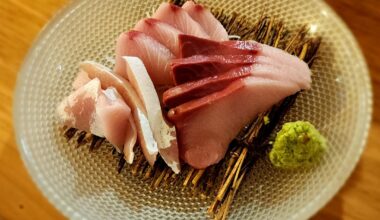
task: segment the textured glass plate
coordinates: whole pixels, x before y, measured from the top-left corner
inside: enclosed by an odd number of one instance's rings
[[[140,218],[149,219],[180,219],[185,218],[198,219],[207,218],[206,211],[211,199],[202,200],[175,186],[151,191],[148,184],[137,178],[132,177],[127,170],[118,175],[116,171],[117,160],[105,148],[90,154],[86,148],[74,149],[74,144],[66,141],[59,129],[60,126],[55,115],[55,108],[58,102],[71,91],[71,83],[75,75],[80,61],[91,59],[111,67],[114,54],[115,40],[119,33],[130,28],[150,11],[158,5],[157,1],[96,0],[84,0],[74,2],[58,14],[43,31],[35,43],[28,56],[19,75],[15,98],[14,117],[19,148],[26,165],[35,182],[50,201],[67,216],[73,218],[102,219]],[[329,200],[343,184],[353,169],[365,145],[371,117],[372,96],[367,68],[362,55],[351,33],[343,23],[325,3],[317,0],[272,0],[268,1],[230,0],[204,2],[208,7],[223,9],[227,12],[236,11],[255,21],[264,10],[269,14],[284,19],[289,28],[293,29],[304,24],[310,24],[313,31],[323,39],[318,58],[313,67],[313,85],[311,90],[304,93],[298,98],[296,105],[287,116],[287,120],[307,119],[315,124],[327,138],[329,142],[329,150],[320,165],[310,170],[282,171],[272,168],[266,160],[259,161],[243,183],[232,207],[230,219],[303,219],[311,216]]]

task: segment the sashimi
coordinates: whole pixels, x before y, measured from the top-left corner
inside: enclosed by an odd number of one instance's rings
[[[232,69],[245,65],[249,65],[255,63],[256,56],[250,55],[228,55],[224,56],[220,55],[211,55],[207,56],[201,55],[195,55],[190,57],[177,59],[173,59],[171,62],[171,73],[173,80],[176,85],[197,80],[204,78],[221,74],[226,72]]]
[[[77,75],[75,79],[72,84],[73,89],[76,90],[88,83],[91,79],[89,78],[87,73],[83,71],[80,70]]]
[[[165,22],[163,22],[159,20],[151,18],[147,18],[141,20],[135,25],[134,30],[142,32],[150,36],[166,47],[177,57],[179,56],[179,45],[178,38],[179,34],[183,34],[183,33],[171,25]]]
[[[144,65],[140,59],[136,57],[129,57],[127,56],[122,58],[126,61],[128,80],[129,80],[142,101],[145,107],[150,126],[152,129],[155,140],[157,141],[159,152],[163,159],[170,168],[176,173],[180,173],[180,163],[178,153],[178,148],[176,136],[176,132],[175,127],[166,121],[163,116],[159,99],[153,83],[149,77],[149,76]]]
[[[220,42],[212,40],[200,38],[195,36],[188,35],[184,35],[180,34],[179,37],[180,53],[180,57],[183,58],[195,55],[255,55],[261,48],[260,44],[256,42],[252,41],[226,41]]]
[[[179,105],[194,99],[200,98],[207,95],[225,88],[231,83],[237,79],[251,75],[252,66],[248,65],[248,66],[239,67],[231,70],[219,75],[212,76],[195,81],[182,84],[171,88],[165,91],[163,95],[163,102],[166,107],[171,108]]]
[[[155,86],[169,85],[173,84],[170,74],[169,61],[175,57],[173,53],[167,48],[161,44],[151,37],[139,31],[131,31],[123,33],[119,36],[117,41],[116,50],[116,55],[115,72],[122,77],[127,78],[125,67],[125,62],[122,58],[122,56],[135,56],[140,58],[143,62],[146,67],[151,78]]]
[[[125,145],[127,140],[127,145],[132,141],[134,146],[136,139],[133,135],[133,131],[129,129],[130,125],[129,119],[131,115],[130,107],[128,107],[114,88],[108,88],[102,91],[99,79],[95,78],[76,90],[62,101],[58,107],[58,115],[65,125],[79,129],[107,139],[119,152],[123,151]],[[127,134],[130,139],[126,140]],[[127,161],[131,163],[133,161]],[[133,159],[133,154],[131,158]]]
[[[96,111],[95,111],[93,127],[91,133],[96,134],[99,136],[103,136],[120,152],[124,151],[124,147],[130,148],[129,144],[134,145],[136,141],[136,131],[130,129],[131,125],[130,126],[131,110],[117,92],[115,88],[110,87],[105,90],[102,90],[100,94],[96,103]],[[128,155],[130,160],[127,162],[132,163],[133,161],[133,153],[132,155]],[[99,133],[104,135],[98,135]]]
[[[137,131],[139,142],[145,157],[152,167],[157,157],[158,152],[158,148],[148,121],[147,114],[144,106],[130,83],[121,77],[117,75],[112,73],[110,69],[102,65],[92,61],[86,61],[81,63],[79,68],[88,73],[89,78],[97,78],[101,81],[102,87],[114,87],[123,98],[127,105],[131,108],[133,117]]]
[[[210,36],[203,29],[200,24],[193,20],[187,12],[183,9],[182,8],[172,4],[168,3],[161,3],[161,4],[154,14],[151,16],[154,18],[160,20],[169,24],[186,34],[196,36],[202,38],[209,38]]]
[[[77,129],[92,133],[91,126],[95,112],[95,106],[98,98],[101,92],[101,88],[99,79],[93,79],[63,99],[59,104],[57,108],[57,112],[60,119],[63,124],[67,126],[77,128]],[[100,133],[95,135],[101,135]]]
[[[223,158],[229,144],[238,133],[241,128],[260,113],[265,111],[284,98],[301,90],[310,88],[311,78],[311,73],[306,63],[288,54],[284,57],[271,54],[267,56],[262,55],[258,57],[258,63],[252,65],[251,75],[242,79],[235,80],[226,88],[220,91],[212,93],[204,97],[187,102],[176,107],[170,110],[168,114],[169,119],[176,125],[180,149],[180,157],[187,163],[196,168],[202,169],[218,162]],[[286,62],[296,64],[292,67],[286,66]],[[286,61],[276,60],[280,57]],[[279,53],[279,51],[270,51],[274,53]]]
[[[209,35],[211,39],[219,41],[224,41],[229,40],[227,31],[225,29],[222,25],[214,16],[209,10],[205,9],[202,5],[198,4],[196,4],[192,1],[188,1],[184,3],[182,7],[195,21],[199,23],[205,32]]]

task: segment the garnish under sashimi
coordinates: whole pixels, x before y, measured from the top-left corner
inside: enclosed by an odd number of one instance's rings
[[[225,29],[222,25],[214,16],[209,10],[205,9],[202,5],[198,4],[196,4],[192,1],[186,1],[182,7],[194,20],[200,24],[205,31],[210,37],[211,39],[219,41],[224,41],[229,40],[227,31]]]
[[[168,3],[162,3],[152,16],[152,18],[154,18],[160,20],[169,24],[186,34],[196,36],[202,38],[210,38],[210,37],[201,26],[198,22],[194,21],[188,13],[182,8],[172,4]]]
[[[80,69],[88,73],[89,78],[97,78],[101,81],[102,87],[114,87],[123,98],[127,105],[131,108],[133,117],[137,131],[138,138],[141,148],[146,159],[152,167],[156,160],[158,149],[156,141],[154,139],[152,131],[150,127],[145,108],[143,104],[132,86],[129,82],[117,75],[112,73],[110,69],[95,62],[91,61],[86,61],[81,63],[80,64]]]
[[[152,129],[155,140],[157,141],[159,152],[163,159],[170,168],[176,173],[180,173],[180,163],[178,153],[178,148],[176,136],[176,131],[174,126],[167,122],[164,118],[159,99],[155,88],[143,63],[139,58],[135,57],[122,57],[125,61],[127,66],[127,71],[128,79],[131,83],[135,90],[139,96],[145,107],[150,126]]]
[[[151,18],[147,18],[139,21],[134,28],[134,30],[142,32],[150,36],[166,47],[177,57],[179,56],[179,47],[178,36],[179,34],[183,34],[183,32],[182,32],[171,25],[165,22],[163,22],[159,20]]]
[[[245,65],[249,65],[255,63],[256,56],[250,55],[210,55],[206,56],[202,55],[195,55],[190,57],[177,59],[173,59],[171,62],[171,73],[173,80],[176,85],[182,84],[188,82],[195,81],[204,78],[218,75],[226,72],[232,69]]]
[[[136,131],[131,127],[134,127],[134,122],[129,120],[131,117],[131,110],[125,103],[115,89],[111,87],[104,90],[101,89],[101,85],[99,79],[95,79],[91,80],[80,87],[61,102],[57,109],[58,114],[65,125],[89,132],[98,136],[107,138],[112,145],[120,152],[126,147],[128,148],[130,144],[134,145],[136,141]],[[128,162],[132,164],[133,158],[133,153],[129,158]]]
[[[259,44],[253,41],[226,41],[220,42],[189,35],[179,35],[180,53],[180,57],[183,58],[196,55],[255,55],[260,48]]]
[[[122,56],[135,56],[140,58],[144,63],[152,80],[156,86],[160,86],[171,85],[173,84],[172,80],[170,76],[170,68],[169,61],[175,57],[173,53],[166,47],[160,43],[150,36],[143,33],[139,31],[133,31],[133,30],[121,34],[117,40],[116,51],[116,55],[115,72],[121,76],[127,78],[125,67],[125,62],[122,58]]]

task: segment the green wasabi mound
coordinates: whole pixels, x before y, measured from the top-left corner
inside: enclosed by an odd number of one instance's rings
[[[319,161],[321,157],[326,150],[327,146],[326,140],[319,132],[310,122],[304,121],[298,121],[294,122],[289,122],[284,124],[282,128],[277,134],[272,148],[269,154],[270,162],[276,167],[287,169],[292,169],[302,167],[309,167],[313,164]]]

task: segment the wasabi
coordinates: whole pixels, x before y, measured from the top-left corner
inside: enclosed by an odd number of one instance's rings
[[[310,122],[304,121],[297,121],[295,122],[289,122],[284,124],[282,128],[277,134],[274,142],[273,147],[269,154],[269,157],[272,164],[277,167],[287,169],[292,169],[302,167],[308,167],[317,162],[318,162],[321,157],[327,148],[326,140],[319,132]]]

